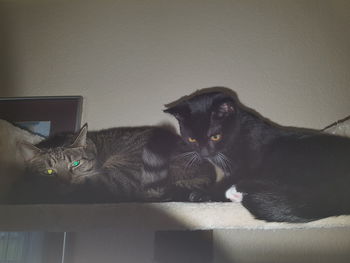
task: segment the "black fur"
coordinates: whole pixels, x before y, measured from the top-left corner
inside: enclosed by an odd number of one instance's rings
[[[235,95],[226,90],[215,92],[201,92],[185,98],[169,107],[165,112],[172,114],[178,119],[182,138],[204,159],[208,159],[224,170],[226,177],[217,190],[222,200],[225,189],[234,184],[239,192],[244,192],[242,204],[256,217],[268,221],[305,222],[331,216],[350,214],[350,148],[350,139],[326,134],[319,131],[284,127],[275,124],[265,119],[255,112],[240,104]],[[222,135],[221,141],[216,142],[210,141],[210,136],[215,133]],[[196,139],[196,143],[189,142],[188,137]]]

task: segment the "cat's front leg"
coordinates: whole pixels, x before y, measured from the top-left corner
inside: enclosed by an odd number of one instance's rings
[[[211,196],[209,194],[202,192],[198,191],[194,191],[190,193],[189,192],[188,201],[193,202],[211,202],[212,200]]]

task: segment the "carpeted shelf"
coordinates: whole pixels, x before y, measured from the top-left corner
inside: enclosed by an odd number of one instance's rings
[[[311,228],[323,228],[346,227],[350,227],[350,216],[346,216],[332,217],[312,222],[299,224],[277,223],[267,223],[263,221],[254,219],[247,210],[243,208],[240,204],[232,203],[186,203],[170,202],[168,203],[131,203],[109,204],[100,204],[44,205],[0,205],[0,231],[82,231],[94,229],[113,228],[136,228],[154,230],[193,230],[216,229],[272,229]]]

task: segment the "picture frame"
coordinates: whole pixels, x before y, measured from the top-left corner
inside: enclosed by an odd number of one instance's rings
[[[62,132],[76,132],[80,129],[83,97],[81,96],[36,96],[34,97],[14,97],[0,98],[0,118],[10,122],[20,127],[31,131],[45,137]]]

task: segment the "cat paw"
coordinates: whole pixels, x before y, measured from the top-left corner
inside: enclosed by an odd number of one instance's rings
[[[225,197],[233,202],[241,203],[240,202],[242,201],[243,197],[243,193],[237,191],[235,185],[231,186],[225,193]]]
[[[210,196],[206,194],[198,192],[191,192],[189,195],[188,200],[191,202],[210,202],[211,200]]]

